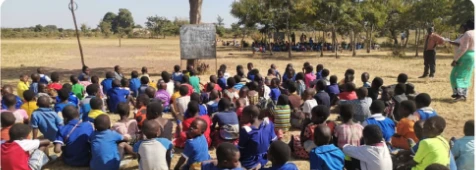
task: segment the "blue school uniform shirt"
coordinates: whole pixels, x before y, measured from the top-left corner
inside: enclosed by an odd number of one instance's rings
[[[145,94],[145,90],[150,86],[147,84],[141,84],[138,89],[138,95]]]
[[[137,97],[138,97],[139,92],[139,88],[141,85],[140,79],[138,78],[133,78],[131,79],[130,79],[129,83],[129,87],[132,92],[132,96]]]
[[[335,170],[339,169],[342,170],[344,167],[345,160],[345,156],[343,152],[333,144],[328,144],[330,145],[326,145],[320,146],[315,148],[310,151],[310,169],[317,170]]]
[[[65,107],[70,105],[73,106],[77,107],[78,106],[71,102],[65,103],[60,102],[62,103],[56,103],[54,106],[54,111],[57,113],[62,112],[62,111],[64,108]]]
[[[469,170],[474,168],[474,136],[464,136],[454,142],[454,146],[451,148],[452,152],[455,156],[457,167],[464,170]]]
[[[62,148],[62,158],[65,163],[70,166],[88,166],[90,159],[90,151],[91,145],[90,147],[89,139],[91,135],[94,131],[92,124],[89,122],[83,122],[78,119],[70,120],[66,125],[60,127],[57,134],[56,139],[53,143],[57,144],[61,144],[65,147]]]
[[[38,95],[38,83],[36,82],[34,82],[30,84],[29,90],[32,90],[36,96],[37,93]]]
[[[114,88],[108,91],[107,95],[108,97],[108,107],[110,111],[111,112],[115,113],[117,109],[118,104],[121,102],[127,102],[127,98],[130,93],[130,91],[117,87]]]
[[[91,152],[92,158],[91,156],[90,166],[91,170],[115,170],[119,169],[121,159],[118,151],[118,147],[117,142],[123,140],[123,136],[112,130],[108,129],[103,131],[96,131],[90,136],[91,148]]]
[[[101,83],[101,84],[103,88],[102,91],[103,89],[103,94],[107,94],[107,93],[111,88],[112,90],[112,83],[114,79],[115,78],[106,78],[108,79],[104,79]]]
[[[207,161],[205,160],[210,160],[210,156],[208,152],[208,144],[204,135],[203,134],[199,136],[192,139],[188,139],[185,144],[185,147],[182,153],[182,156],[186,158],[187,162],[183,165],[183,169],[190,169],[190,167],[193,163]]]
[[[238,144],[241,156],[240,161],[243,167],[249,169],[254,168],[257,164],[261,163],[261,165],[266,165],[267,161],[267,153],[269,146],[273,141],[277,139],[274,129],[274,125],[268,118],[264,118],[264,119],[260,126],[257,128],[253,126],[244,126],[240,129],[239,142]]]
[[[316,79],[319,79],[317,80],[322,79],[322,70],[317,72],[316,73]]]
[[[276,103],[278,99],[281,94],[281,93],[280,89],[276,87],[277,88],[271,88],[270,97],[275,103]]]
[[[381,114],[374,114],[365,121],[366,125],[375,125],[379,126],[382,131],[383,136],[385,140],[386,141],[390,141],[391,137],[394,135],[395,131],[395,125],[394,121],[386,117],[385,117]]]
[[[450,154],[450,158],[449,169],[452,170],[458,170],[456,160],[455,162],[455,158],[452,152],[448,153]],[[420,142],[426,138],[421,139],[417,144],[416,142],[416,145],[411,148],[412,153],[415,154],[418,150]],[[470,160],[473,161],[473,159]]]
[[[238,138],[239,132],[239,121],[236,112],[232,111],[227,111],[229,112],[219,112],[214,115],[213,118],[212,122],[217,122],[220,128],[219,133],[219,134],[222,139],[229,140],[233,140]]]
[[[437,114],[435,110],[430,107],[423,107],[425,108],[421,108],[416,111],[418,114],[420,118],[420,120],[424,121],[430,118],[431,117],[437,116]]]
[[[218,102],[214,101],[211,101],[206,104],[207,106],[207,111],[209,114],[210,115],[214,114],[214,113],[218,112]]]
[[[88,96],[86,97],[82,100],[81,99],[80,106],[80,117],[82,121],[86,121],[90,120],[88,118],[88,113],[91,111],[90,100],[96,96]]]
[[[330,107],[330,97],[328,93],[327,94],[324,90],[320,90],[322,91],[317,92],[315,96],[314,97],[315,100],[317,101],[318,105],[324,105],[328,107],[329,109]]]
[[[79,99],[73,94],[75,93],[70,92],[69,94],[68,101],[76,105],[80,104],[79,103]],[[58,95],[56,98],[56,103],[61,103],[61,100]]]
[[[224,90],[227,88],[227,80],[223,77],[218,79],[218,84],[220,87],[221,88]]]
[[[213,162],[209,161],[207,162],[202,162],[201,167],[202,170],[244,170],[243,168],[239,167],[230,169],[226,168],[220,168],[216,166]]]
[[[249,80],[254,81],[255,75],[250,72],[248,72],[247,77]]]
[[[263,168],[260,170],[299,170],[299,168],[293,163],[288,162],[284,164],[279,166],[274,166],[267,168]]]
[[[183,80],[183,73],[179,72],[174,72],[172,75],[172,79],[173,81],[182,82]]]
[[[50,79],[51,80],[47,75],[41,74],[40,75],[40,81],[39,82],[43,84],[47,84],[45,85],[49,84]]]
[[[50,108],[39,108],[33,112],[31,116],[31,127],[34,129],[39,129],[39,131],[43,134],[45,138],[51,141],[55,141],[58,130],[58,128],[63,124],[61,119],[56,112],[55,112]]]
[[[282,78],[282,82],[284,83],[288,80],[289,80],[288,76],[285,72],[285,74]],[[296,74],[294,74],[294,76],[290,79],[293,81],[295,81]]]
[[[207,111],[207,107],[204,105],[199,105],[199,116],[208,115]],[[192,116],[190,114],[188,110],[189,109],[187,109],[184,114],[184,117],[188,118]]]
[[[340,94],[340,90],[339,89],[338,84],[332,84],[328,86],[327,86],[325,91],[330,95],[333,94],[331,95],[336,95]]]
[[[244,88],[244,84],[238,83],[234,85],[236,86],[232,87],[238,90],[240,90],[243,86]]]
[[[22,99],[18,96],[15,95],[16,99],[16,103],[15,107],[16,109],[20,109],[22,104],[23,104],[23,103]],[[3,97],[6,97],[4,96],[3,95],[1,103],[2,105],[1,107],[2,109],[3,110],[9,109],[8,108],[5,103],[5,99]]]

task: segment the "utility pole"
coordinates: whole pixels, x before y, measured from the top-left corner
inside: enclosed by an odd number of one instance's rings
[[[80,40],[79,31],[77,25],[76,19],[74,11],[77,10],[78,5],[73,1],[75,0],[71,0],[69,5],[69,9],[71,10],[72,15],[75,28],[76,34],[77,39],[80,52],[81,58],[82,66],[85,66],[84,57],[82,47]],[[76,5],[76,9],[75,7]]]

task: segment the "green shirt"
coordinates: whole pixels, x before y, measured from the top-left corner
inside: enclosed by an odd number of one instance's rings
[[[189,79],[190,83],[191,84],[193,88],[195,93],[200,93],[200,82],[199,77],[195,76],[191,76]]]
[[[82,84],[76,83],[78,84],[74,84],[72,87],[72,94],[73,92],[75,96],[80,100],[82,100],[84,98],[83,93],[85,90],[84,86],[80,85]]]
[[[436,163],[447,166],[450,163],[449,146],[448,142],[443,137],[439,136],[437,136],[437,137],[425,139],[419,142],[419,147],[414,157],[414,161],[418,163],[415,167],[412,168],[412,170],[425,170],[426,167],[432,164]]]

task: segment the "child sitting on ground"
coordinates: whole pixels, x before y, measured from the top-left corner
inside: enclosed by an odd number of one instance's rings
[[[311,111],[314,107],[318,105],[316,100],[313,97],[313,96],[315,92],[313,89],[306,89],[304,92],[303,96],[304,104],[302,106],[302,110],[304,114],[308,117],[310,117],[311,113]]]
[[[141,68],[141,73],[142,73],[141,77],[148,77],[150,79],[148,72],[148,68],[144,66],[144,67]]]
[[[300,72],[296,74],[295,80],[297,84],[297,93],[300,97],[303,94],[306,89],[305,79],[304,78],[304,74],[301,72]]]
[[[322,72],[324,68],[325,67],[321,64],[318,64],[316,67],[316,79],[322,79]]]
[[[188,95],[189,89],[188,87],[182,84],[179,88],[179,90],[181,97],[177,98],[175,102],[175,113],[177,113],[181,116],[184,116],[185,111],[187,110],[187,106],[190,101],[190,95]]]
[[[282,139],[284,136],[288,131],[290,127],[290,117],[291,113],[288,96],[284,95],[280,95],[278,99],[277,105],[271,111],[271,113],[275,127],[275,132],[278,138],[278,139]]]
[[[1,89],[1,94],[2,98],[1,105],[1,109],[4,110],[8,109],[8,108],[5,102],[6,96],[11,95],[15,98],[16,103],[14,104],[15,108],[14,106],[15,109],[20,109],[22,104],[23,104],[23,100],[19,97],[13,94],[13,90],[12,86],[8,85],[4,85]]]
[[[353,100],[357,99],[357,96],[355,90],[356,88],[354,83],[350,82],[343,84],[344,88],[344,91],[339,94],[338,96],[340,100]]]
[[[123,102],[127,102],[131,99],[129,99],[130,91],[125,89],[122,89],[121,87],[120,80],[114,80],[113,83],[112,89],[107,92],[108,99],[108,103],[107,105],[110,112],[115,113],[116,113],[116,110],[119,103]]]
[[[342,124],[338,125],[335,130],[334,136],[336,136],[334,140],[339,148],[343,148],[344,145],[349,144],[355,146],[360,146],[361,142],[363,126],[358,123],[356,123],[352,120],[355,111],[352,105],[346,104],[344,104],[339,106],[340,116],[342,120]]]
[[[27,113],[29,118],[30,117],[31,117],[32,112],[38,108],[36,100],[35,94],[32,90],[28,90],[23,93],[24,100],[25,98],[25,102],[21,107],[21,109],[25,110]]]
[[[327,69],[323,69],[321,74],[322,78],[319,80],[325,80],[323,81],[327,84],[325,85],[328,86],[330,85],[329,74],[330,76],[330,71]]]
[[[403,101],[400,105],[399,113],[400,117],[402,117],[396,126],[396,133],[392,136],[391,141],[392,146],[397,148],[401,148],[406,150],[410,150],[410,146],[408,144],[408,139],[412,139],[413,141],[418,142],[419,141],[414,131],[414,125],[417,120],[418,122],[418,118],[413,115],[416,109],[416,107],[413,101],[405,100],[407,101]]]
[[[355,71],[354,69],[350,69],[350,68],[346,70],[344,76],[344,77],[340,82],[339,80],[339,84],[338,82],[339,86],[343,85],[349,82],[355,83],[354,82],[354,77]]]
[[[188,105],[188,111],[190,115],[190,117],[184,119],[182,123],[180,128],[176,131],[176,137],[174,142],[174,146],[181,148],[183,148],[185,143],[187,139],[186,132],[189,131],[190,127],[192,123],[196,118],[200,118],[206,121],[207,124],[211,124],[211,120],[209,116],[207,115],[200,115],[199,112],[199,106],[198,102],[194,101],[190,101]],[[207,140],[208,146],[211,146],[210,129],[208,126],[204,133],[204,135]]]
[[[241,153],[240,161],[243,167],[247,169],[259,169],[265,166],[267,162],[267,152],[268,148],[273,141],[277,139],[274,130],[274,124],[267,118],[259,119],[260,111],[257,106],[252,105],[245,107],[240,123],[244,125],[240,129],[239,141],[238,145]]]
[[[40,78],[38,74],[36,73],[35,73],[31,75],[32,83],[30,85],[29,90],[32,90],[36,96],[37,92],[38,94],[38,86],[40,82]]]
[[[377,101],[373,101],[370,107],[371,114],[372,114],[367,120],[362,123],[363,126],[372,125],[378,125],[386,142],[389,142],[391,138],[395,133],[395,125],[394,121],[387,117],[386,117],[382,114],[385,108],[385,106],[384,102],[380,100],[375,100]]]
[[[289,144],[294,153],[294,157],[301,159],[309,159],[309,153],[315,146],[314,141],[314,131],[315,127],[321,124],[326,124],[331,130],[332,135],[336,126],[335,122],[327,120],[330,115],[330,111],[328,107],[320,105],[313,108],[311,112],[312,112],[312,116],[310,119],[306,119],[302,127],[301,132],[299,136],[295,135],[291,140]]]
[[[310,169],[321,170],[333,169],[338,170],[342,170],[344,167],[344,159],[345,155],[341,150],[331,143],[332,137],[331,131],[328,126],[324,125],[320,125],[315,128],[314,133],[314,142],[317,147],[311,150],[309,162],[310,162]]]
[[[141,85],[140,85],[138,89],[138,93],[139,95],[141,94],[145,94],[145,90],[149,87],[149,78],[144,76],[140,78]]]
[[[168,139],[159,137],[161,129],[160,131],[161,126],[159,125],[157,121],[151,120],[146,120],[143,125],[142,132],[146,138],[146,139],[140,141],[134,144],[133,150],[138,156],[138,158],[140,169],[160,169],[165,170],[169,169],[170,165],[173,146],[171,141]]]
[[[64,83],[66,84],[63,84],[63,88],[60,90],[65,90],[68,95],[69,95],[68,97],[68,101],[72,103],[77,106],[79,105],[79,100],[72,91],[72,85],[68,83]],[[56,103],[60,103],[61,101],[61,100],[58,95],[56,98]],[[59,94],[59,91],[58,92]]]
[[[315,87],[317,92],[314,96],[314,98],[318,104],[319,105],[324,105],[328,107],[330,107],[331,106],[329,93],[325,92],[326,86],[326,84],[324,80],[318,80]]]
[[[337,83],[338,77],[334,75],[332,75],[329,80],[330,81],[330,85],[326,87],[326,90],[325,90],[329,95],[331,103],[331,105],[335,105],[338,100],[338,96],[340,93],[339,87]]]
[[[419,93],[415,98],[415,102],[417,109],[414,115],[418,117],[420,121],[421,120],[424,121],[430,118],[431,117],[437,116],[437,115],[436,111],[432,108],[430,106],[432,100],[431,99],[430,95],[426,93]]]
[[[306,88],[310,88],[310,86],[311,82],[315,80],[316,78],[316,77],[313,73],[313,67],[310,65],[309,65],[305,67],[305,70],[304,81],[306,85]]]
[[[84,122],[80,120],[80,116],[78,110],[73,106],[67,106],[62,110],[65,125],[59,127],[58,132],[54,141],[54,152],[58,154],[62,152],[61,156],[63,161],[66,165],[73,166],[81,166],[79,167],[89,166],[90,154],[90,150],[91,146],[89,140],[90,135],[94,132],[94,128],[90,122]]]
[[[123,136],[125,141],[126,140],[132,142],[132,143],[138,139],[138,134],[139,130],[135,119],[129,119],[130,113],[130,109],[129,104],[125,102],[120,102],[117,106],[116,112],[119,114],[120,118],[120,120],[119,120],[113,124],[112,129],[114,130]]]
[[[106,97],[104,92],[104,88],[103,88],[102,84],[99,83],[99,77],[97,76],[92,76],[91,78],[91,82],[92,84],[96,84],[99,88],[98,94],[101,99],[105,99]],[[111,85],[112,87],[112,84]]]
[[[3,112],[0,114],[1,118],[1,131],[0,140],[3,141],[9,141],[10,139],[9,131],[13,124],[14,126],[15,122],[15,117],[12,112]]]
[[[240,122],[236,113],[231,107],[231,101],[227,98],[222,98],[218,104],[218,113],[214,114],[212,118],[212,123],[211,130],[213,142],[213,146],[217,146],[223,142],[229,142],[234,144],[238,144],[238,141],[240,129]],[[218,128],[216,127],[218,123]]]
[[[277,103],[277,101],[279,97],[281,94],[281,92],[278,86],[279,86],[279,79],[275,78],[274,77],[271,81],[271,86],[270,84],[271,91],[270,96],[271,100],[275,103]]]
[[[258,82],[254,81],[253,81],[251,82],[250,82],[248,86],[249,86],[249,91],[247,95],[247,97],[249,100],[249,104],[252,105],[257,105],[259,102],[259,94],[258,90],[259,86]]]
[[[375,77],[372,82],[371,86],[368,91],[369,94],[368,94],[371,99],[372,97],[372,100],[377,100],[379,96],[381,89],[381,88],[383,84],[384,83],[382,78],[378,77]]]
[[[455,157],[456,161],[457,167],[461,169],[469,169],[467,170],[474,168],[474,120],[469,120],[465,123],[464,128],[464,137],[454,141],[454,145],[451,150]]]
[[[107,94],[108,91],[113,88],[112,85],[114,78],[114,73],[110,71],[106,72],[106,79],[105,79],[101,82],[102,90],[103,94]]]
[[[17,95],[20,96],[21,99],[25,99],[23,97],[23,92],[29,89],[30,85],[28,79],[29,81],[29,76],[25,74],[24,74],[20,76],[20,80],[17,85]]]
[[[381,140],[383,139],[382,130],[376,125],[369,125],[364,128],[363,133],[363,140],[365,144],[360,146],[344,145],[343,150],[344,154],[356,159],[360,160],[360,168],[362,169],[389,170],[393,169],[393,164],[389,150],[386,145],[384,141]]]
[[[54,107],[54,109],[56,113],[60,113],[63,109],[64,107],[69,105],[76,106],[73,102],[69,101],[70,95],[68,90],[66,89],[62,89],[58,91],[58,95],[57,98],[61,99],[58,101],[57,99],[57,102]]]
[[[408,99],[405,93],[406,89],[406,88],[405,84],[401,83],[400,83],[395,86],[394,93],[393,97],[391,98],[393,105],[393,112],[390,114],[386,116],[391,117],[393,117],[394,120],[398,121],[402,118],[399,113],[401,102],[408,100]]]
[[[192,168],[197,169],[202,166],[199,163],[210,159],[210,156],[208,152],[208,145],[205,137],[203,134],[208,126],[205,120],[200,118],[196,118],[190,125],[190,129],[187,133],[187,140],[185,144],[185,147],[180,158],[177,163],[174,169],[177,170],[181,169],[182,170],[187,170]]]
[[[48,84],[52,81],[49,76],[46,75],[43,68],[39,67],[41,68],[37,68],[37,73],[40,77],[40,83],[47,84]]]
[[[157,100],[161,100],[163,105],[164,110],[170,111],[169,110],[171,109],[169,108],[170,98],[171,97],[170,95],[167,91],[168,86],[166,85],[168,84],[162,81],[157,84],[157,89],[158,89],[156,93],[155,92],[155,97]]]
[[[147,95],[143,94],[140,94],[136,99],[135,105],[134,105],[137,110],[134,115],[134,120],[135,118],[139,128],[139,130],[142,126],[143,122],[147,119],[146,117],[147,111],[147,107],[150,101],[149,97]]]
[[[158,122],[158,124],[162,127],[158,130],[160,130],[160,134],[159,137],[168,138],[166,139],[172,140],[173,122],[168,119],[162,117],[163,115],[163,108],[160,102],[150,102],[148,106],[147,104],[147,112],[146,116],[147,120],[154,120]]]
[[[90,122],[94,122],[94,119],[100,115],[105,114],[102,109],[103,107],[103,101],[99,98],[95,97],[90,100],[90,104],[91,110],[87,115],[89,123]]]
[[[84,97],[85,87],[83,85],[79,84],[79,80],[78,79],[75,75],[71,75],[70,78],[71,83],[73,84],[72,87],[72,93],[80,100],[82,100]]]
[[[99,97],[98,97],[98,93],[100,90],[99,86],[96,84],[92,84],[86,87],[86,91],[88,95],[82,100],[80,102],[80,106],[79,104],[80,110],[80,117],[82,121],[87,121],[88,119],[88,114],[91,110],[91,107],[90,103],[91,99],[96,97],[101,98]]]
[[[41,170],[42,168],[49,160],[47,153],[47,147],[50,143],[50,141],[46,139],[39,140],[35,139],[32,140],[28,139],[31,130],[28,125],[20,124],[16,124],[11,127],[9,132],[10,140],[1,143],[1,165],[2,169],[7,169],[11,170],[18,169],[22,169]]]
[[[289,162],[291,159],[291,150],[287,144],[279,140],[275,140],[277,141],[272,142],[268,150],[268,155],[267,153],[268,159],[271,163],[272,161],[272,166],[268,168],[262,168],[262,170],[298,170],[298,167],[293,163]]]
[[[447,141],[441,136],[440,136],[443,132],[446,126],[446,121],[441,117],[437,116],[433,116],[425,121],[423,129],[423,134],[425,139],[420,141],[418,150],[415,155],[411,164],[414,165],[412,169],[421,170],[425,169],[429,165],[434,163],[438,163],[447,166],[450,164],[450,147]]]
[[[237,147],[231,143],[225,142],[223,143],[222,143],[216,148],[216,152],[217,160],[208,161],[202,162],[201,167],[202,169],[207,170],[224,170],[228,169],[233,170],[244,170],[241,167],[239,159],[240,157],[240,153]]]
[[[94,126],[96,130],[92,133],[90,138],[91,148],[91,157],[90,166],[91,170],[120,169],[120,162],[123,157],[124,153],[133,154],[132,147],[125,142],[123,136],[116,132],[111,129],[111,124],[109,116],[105,114],[101,114],[94,121]]]
[[[371,86],[371,83],[369,81],[369,77],[370,77],[369,73],[365,72],[364,73],[363,72],[361,76],[361,80],[363,83],[363,87],[368,88],[372,87]]]
[[[220,99],[219,96],[219,92],[216,90],[212,90],[210,93],[209,97],[209,101],[206,103],[208,115],[211,117],[212,116],[216,113],[218,112],[218,104]]]
[[[2,112],[12,112],[15,117],[15,123],[21,123],[28,124],[29,122],[29,117],[27,113],[24,109],[17,109],[16,107],[17,99],[15,95],[11,94],[7,94],[6,96],[3,96],[3,100],[2,101],[6,109],[1,111]]]
[[[175,65],[174,68],[174,72],[172,74],[172,80],[176,82],[182,82],[183,78],[183,72],[182,74],[181,69],[179,65]]]
[[[200,79],[197,75],[197,71],[195,70],[191,70],[190,75],[189,81],[190,85],[192,85],[193,88],[195,93],[199,93],[201,92],[200,89]]]
[[[141,82],[139,78],[139,73],[136,71],[132,71],[131,74],[131,79],[129,81],[129,87],[132,92],[133,93],[131,93],[133,97],[137,97],[139,94],[139,88],[141,84]]]
[[[367,88],[363,87],[362,87],[358,89],[357,88],[356,92],[358,99],[354,100],[345,101],[341,101],[340,100],[339,105],[348,104],[352,105],[353,108],[355,112],[354,111],[353,121],[357,123],[363,123],[371,114],[369,109],[372,103],[372,99],[368,97],[367,98],[368,92]]]
[[[39,108],[32,113],[31,122],[31,126],[33,129],[33,139],[37,139],[38,137],[38,130],[43,134],[45,138],[53,142],[56,138],[57,133],[58,129],[63,123],[61,119],[56,112],[55,112],[50,108],[50,104],[48,99],[45,97],[40,97],[37,102],[39,107]]]
[[[236,107],[236,111],[238,118],[240,118],[242,114],[244,107],[248,106],[249,105],[249,101],[247,95],[249,90],[248,87],[244,86],[246,87],[241,88],[239,92],[239,99],[235,102]]]

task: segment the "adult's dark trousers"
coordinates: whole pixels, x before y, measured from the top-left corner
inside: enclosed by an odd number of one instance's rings
[[[435,73],[436,65],[436,51],[434,50],[428,50],[424,51],[424,71],[423,76],[428,76],[433,77]]]

